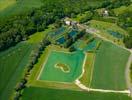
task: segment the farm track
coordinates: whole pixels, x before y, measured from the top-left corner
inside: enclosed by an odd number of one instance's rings
[[[129,91],[130,89],[131,94],[130,94],[132,97],[132,86],[130,76],[129,72],[130,74],[130,68],[132,61],[132,51],[131,54],[129,57],[128,62],[126,66],[125,77],[126,77],[126,81]]]
[[[124,90],[120,91],[116,90],[109,90],[101,89],[97,89],[89,88],[84,85],[78,80],[76,80],[75,83],[77,86],[84,90],[89,91],[87,92],[93,91],[94,92],[98,92],[111,93],[117,93],[130,94],[130,91],[128,90]]]

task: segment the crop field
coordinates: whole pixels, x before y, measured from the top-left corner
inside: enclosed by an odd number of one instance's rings
[[[130,54],[129,52],[123,49],[108,42],[103,42],[98,52],[97,51],[95,62],[93,74],[91,87],[94,88],[108,89],[119,90],[123,90],[127,89],[125,77],[125,69],[127,62],[128,58]]]
[[[21,78],[22,73],[28,61],[30,53],[32,49],[32,45],[30,45],[25,43],[21,43],[4,52],[1,52],[0,55],[0,99],[3,100],[7,100],[11,94],[11,93],[13,90],[16,84]]]
[[[19,14],[23,12],[25,12],[33,8],[34,6],[34,8],[38,8],[39,7],[43,5],[41,4],[43,4],[41,0],[16,0],[18,1],[14,0],[0,0],[0,18],[2,18],[10,16],[17,14]]]
[[[42,99],[47,100],[131,100],[131,99],[128,95],[124,94],[116,93],[109,93],[93,92],[77,91],[62,90],[54,89],[43,88],[35,87],[28,87],[30,88],[26,88],[24,91],[23,95],[22,100],[44,100]]]
[[[62,82],[71,82],[75,81],[78,76],[79,78],[79,76],[82,72],[82,67],[84,58],[84,54],[80,51],[78,51],[74,53],[63,52],[55,51],[51,51],[51,52],[48,57],[47,60],[43,66],[42,72],[40,74],[39,80],[55,81]],[[62,69],[56,68],[55,65],[60,63],[67,66],[69,70],[68,74],[67,72],[66,72]]]

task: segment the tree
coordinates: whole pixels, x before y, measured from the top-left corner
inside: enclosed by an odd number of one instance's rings
[[[73,46],[72,45],[69,49],[70,52],[72,52],[76,51],[76,48]]]

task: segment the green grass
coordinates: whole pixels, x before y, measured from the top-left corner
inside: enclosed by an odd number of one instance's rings
[[[93,70],[95,57],[95,53],[87,53],[87,57],[84,68],[85,70],[84,74],[83,75],[79,80],[81,81],[81,83],[88,87],[90,87],[90,85],[92,77]]]
[[[94,27],[100,30],[111,30],[119,32],[121,34],[122,34],[126,35],[127,33],[127,32],[115,24],[113,23],[106,22],[94,20],[91,20],[90,22],[90,26]]]
[[[1,52],[0,55],[0,82],[1,80],[0,85],[0,99],[3,100],[8,100],[9,96],[10,97],[17,82],[21,79],[22,73],[23,72],[26,65],[29,59],[29,56],[32,49],[32,45],[25,43],[19,43],[19,44],[14,47],[13,47],[8,50],[4,52]]]
[[[84,54],[80,51],[79,51],[72,53],[67,53],[59,51],[51,51],[48,57],[48,59],[45,63],[45,65],[43,65],[44,69],[43,67],[42,72],[40,75],[39,79],[42,80],[51,81],[66,82],[72,82],[76,80],[82,72],[82,67],[84,58]],[[58,63],[60,63],[68,65],[70,69],[70,72],[66,73],[61,70],[57,68],[55,68],[55,65]]]
[[[19,43],[15,46],[8,49],[8,50],[1,52],[0,53],[0,81],[1,79],[0,84],[0,100],[9,100],[10,96],[11,96],[15,86],[20,79],[21,79],[22,75],[27,63],[28,63],[29,59],[29,56],[31,52],[36,46],[43,38],[48,31],[50,31],[51,26],[49,26],[49,28],[43,32],[37,33],[34,34],[30,36],[30,37],[27,41]]]
[[[78,40],[78,41],[74,43],[74,47],[78,50],[82,50],[83,48],[87,46],[86,42],[82,40]]]
[[[122,45],[123,46],[124,45],[122,37],[121,39],[116,37],[112,35],[108,32],[110,30],[111,31],[120,33],[122,36],[127,35],[128,35],[127,32],[118,26],[116,24],[102,21],[92,20],[90,22],[90,27],[92,27],[100,31],[97,33],[104,37],[118,44],[118,45]]]
[[[132,11],[132,4],[128,6],[122,6],[118,8],[113,9],[113,10],[116,15],[124,14],[123,13],[127,11]]]
[[[92,92],[76,91],[62,90],[52,89],[42,88],[34,87],[30,87],[25,89],[23,94],[22,96],[22,100],[130,100],[132,99],[125,94],[111,93]]]
[[[13,0],[9,0],[11,1],[7,0],[1,1],[4,2],[0,4],[0,6],[3,5],[6,7],[1,7],[2,10],[0,12],[0,18],[3,18],[18,14],[24,13],[32,9],[33,8],[37,8],[41,6],[43,5],[41,4],[43,4],[41,0],[16,0],[18,1],[14,0],[14,2],[16,2],[11,4],[12,1],[13,3]],[[11,6],[6,5],[7,3],[7,1],[10,5]]]
[[[128,58],[130,54],[129,52],[121,48],[116,46],[111,43],[107,42],[103,42],[98,52],[97,51],[95,62],[93,76],[92,81],[91,88],[95,88],[108,89],[119,90],[123,90],[127,89],[125,77],[125,70],[128,59]]]
[[[0,11],[1,11],[10,6],[16,3],[16,0],[0,0]]]

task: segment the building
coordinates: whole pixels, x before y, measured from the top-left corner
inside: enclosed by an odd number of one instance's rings
[[[103,16],[109,16],[109,14],[108,10],[104,10],[103,12]]]

